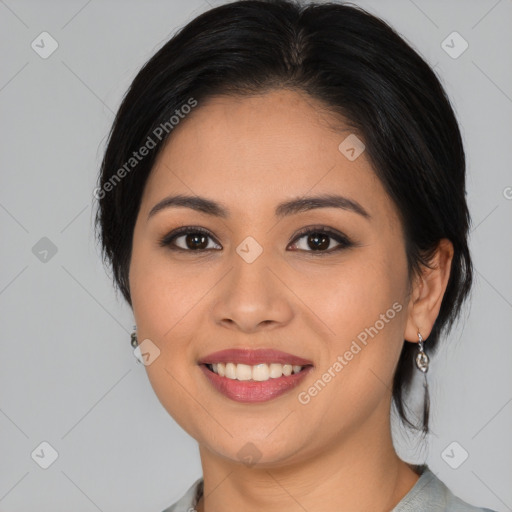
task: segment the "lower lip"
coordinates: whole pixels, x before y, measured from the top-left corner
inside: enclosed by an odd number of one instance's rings
[[[312,366],[308,366],[298,373],[293,374],[276,378],[271,378],[266,381],[241,381],[234,379],[230,379],[226,377],[222,377],[208,369],[205,365],[201,364],[200,368],[214,388],[228,398],[237,402],[250,403],[264,402],[273,399],[286,393],[296,387],[302,381],[312,368]]]

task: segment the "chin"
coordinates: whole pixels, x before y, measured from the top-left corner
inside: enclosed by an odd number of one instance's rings
[[[249,431],[242,435],[238,434],[232,430],[233,438],[227,433],[220,439],[199,440],[200,445],[216,456],[230,461],[239,463],[243,466],[254,468],[268,469],[280,467],[297,462],[301,458],[298,454],[304,454],[304,450],[308,444],[303,437],[296,439],[290,437],[286,430],[279,435],[271,430],[277,425],[275,424],[268,431],[270,435],[262,433],[261,428],[252,436]]]

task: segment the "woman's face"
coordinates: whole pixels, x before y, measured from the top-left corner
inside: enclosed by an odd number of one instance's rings
[[[273,466],[295,462],[341,444],[356,432],[380,434],[388,423],[393,373],[402,347],[407,319],[409,285],[403,234],[396,209],[380,183],[353,135],[328,124],[333,121],[311,97],[287,90],[278,90],[259,96],[241,98],[216,97],[199,106],[180,124],[159,156],[146,185],[134,232],[129,280],[139,343],[149,338],[147,374],[160,402],[181,426],[211,453],[236,461],[252,461]],[[226,211],[223,217],[211,209],[169,205],[149,215],[155,205],[169,196],[179,195],[207,199]],[[213,373],[199,362],[241,363],[241,367],[226,364],[242,381]],[[277,207],[283,203],[306,200],[327,195],[344,197],[327,206],[314,201],[299,207]],[[208,232],[179,235],[165,247],[158,242],[167,235],[183,225]],[[310,362],[298,374],[276,364],[297,363]],[[229,349],[247,350],[246,354],[233,353],[210,356]],[[288,354],[281,357],[275,353],[252,351],[268,348]]]

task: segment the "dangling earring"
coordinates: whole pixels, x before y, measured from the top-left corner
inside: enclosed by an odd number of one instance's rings
[[[131,344],[133,348],[137,348],[138,344],[138,342],[136,332],[136,326],[133,327],[133,331],[131,334]]]
[[[419,345],[419,351],[416,357],[416,365],[418,369],[424,373],[428,372],[429,364],[429,359],[428,355],[424,352],[423,343],[423,339],[420,333],[418,331]]]

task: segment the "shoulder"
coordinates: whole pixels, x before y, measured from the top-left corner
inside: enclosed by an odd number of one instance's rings
[[[478,507],[469,504],[453,494],[443,482],[426,466],[421,466],[421,475],[416,483],[395,508],[390,512],[497,512],[490,509]],[[199,478],[192,485],[180,499],[180,500],[161,512],[192,512],[195,508],[199,499],[203,492],[203,479]]]
[[[413,487],[393,510],[392,512],[496,512],[489,509],[474,506],[469,504],[453,494],[443,482],[425,465],[421,467],[421,476]]]
[[[190,512],[194,511],[198,501],[203,491],[203,477],[197,479],[182,497],[175,503],[169,507],[161,512]]]

